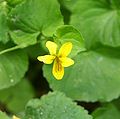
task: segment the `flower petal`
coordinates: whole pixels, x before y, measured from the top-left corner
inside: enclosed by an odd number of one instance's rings
[[[60,49],[58,55],[62,57],[64,57],[68,56],[72,49],[72,43],[70,42],[66,42],[68,43],[63,44]]]
[[[51,64],[55,58],[55,56],[50,55],[47,55],[43,56],[39,56],[36,58],[40,61],[45,63],[46,64]]]
[[[46,42],[46,47],[47,47],[51,55],[56,55],[57,48],[57,44],[53,42],[49,41]]]
[[[61,80],[63,78],[64,74],[64,68],[59,61],[55,60],[53,65],[53,69],[52,72],[54,76],[57,80]]]
[[[74,60],[73,60],[70,58],[64,57],[66,58],[59,58],[63,67],[68,67],[74,64]]]

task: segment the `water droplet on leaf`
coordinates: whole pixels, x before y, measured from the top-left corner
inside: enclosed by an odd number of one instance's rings
[[[43,112],[40,112],[40,115],[43,115]]]
[[[10,79],[10,82],[13,83],[15,81],[12,79]]]

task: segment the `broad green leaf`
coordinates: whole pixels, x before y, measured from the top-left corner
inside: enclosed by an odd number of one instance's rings
[[[32,99],[34,95],[32,87],[26,79],[23,79],[21,82],[14,86],[0,91],[0,102],[4,104],[5,106],[6,104],[7,109],[8,109],[13,112],[16,113],[23,111],[25,106],[29,99],[30,101],[31,97]]]
[[[38,32],[38,31],[43,33],[44,35],[48,36],[52,36],[53,32],[55,31],[58,26],[63,24],[61,12],[60,14],[60,7],[57,1],[58,0],[50,0],[52,1],[46,0],[27,0],[21,4],[18,5],[12,10],[11,14],[12,16],[12,20],[16,27],[24,31],[29,32]]]
[[[21,50],[15,50],[17,51],[8,52],[1,55],[0,56],[0,89],[8,88],[9,87],[13,85],[14,85],[19,82],[24,75],[28,67],[28,59],[26,54]],[[5,48],[4,45],[1,44],[0,47],[0,51]]]
[[[71,57],[75,56],[77,53],[85,50],[84,41],[84,40],[80,32],[78,31],[73,27],[69,25],[65,25],[63,26],[62,26],[57,29],[55,35],[54,33],[55,41],[56,42],[60,42],[58,43],[62,44],[66,42],[72,42],[73,46],[72,52],[71,53]]]
[[[84,37],[88,48],[94,45],[98,42],[102,43],[102,44],[111,46],[115,47],[120,46],[120,9],[120,1],[118,0],[68,0],[63,0],[63,3],[70,9],[72,13],[71,20],[70,24],[71,24],[78,28],[82,33]]]
[[[52,72],[52,65],[44,65],[43,69],[44,73],[44,75],[48,81],[50,85],[50,87],[54,90],[62,91],[63,92],[68,96],[74,99],[74,100],[87,101],[108,101],[112,100],[116,98],[120,95],[120,52],[115,50],[111,48],[107,49],[108,48],[102,48],[95,51],[89,51],[80,53],[75,57],[74,58],[75,63],[73,66],[66,68],[65,69],[65,74],[62,80],[59,81],[54,78]]]
[[[110,104],[107,105],[102,107],[101,107],[94,111],[92,115],[93,115],[94,119],[120,119],[120,112],[114,105]]]
[[[35,119],[58,119],[56,118],[63,119],[74,119],[72,118],[77,119],[91,119],[93,118],[89,115],[88,114],[86,110],[83,110],[85,109],[81,107],[76,105],[72,100],[66,97],[63,93],[57,92],[52,92],[54,93],[50,93],[47,95],[42,97],[41,100],[37,99],[32,99],[34,100],[29,101],[26,107],[26,109],[25,118],[22,119],[30,119],[28,118]]]
[[[0,111],[0,119],[12,119],[10,118],[4,113]]]
[[[9,28],[8,30],[7,17],[7,13],[8,9],[7,11],[7,5],[5,1],[3,2],[1,2],[0,5],[0,42],[6,43],[9,39],[8,38],[8,32]]]
[[[36,33],[30,34],[31,33],[26,33],[22,31],[16,30],[18,31],[14,31],[12,32],[11,30],[10,35],[11,37],[14,42],[15,43],[21,47],[22,48],[26,47],[30,45],[33,45],[37,43],[37,37],[39,34],[40,33]]]

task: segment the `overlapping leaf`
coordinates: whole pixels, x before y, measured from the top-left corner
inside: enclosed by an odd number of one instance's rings
[[[77,119],[91,119],[93,118],[89,115],[88,115],[87,111],[83,109],[84,108],[78,106],[74,103],[73,103],[71,99],[67,98],[63,93],[57,92],[53,92],[55,93],[50,93],[46,96],[44,96],[40,99],[42,100],[36,99],[32,99],[34,100],[29,101],[26,107],[26,109],[25,118],[22,119],[29,119],[27,118],[36,119],[58,119],[56,118],[63,119],[74,119],[72,118]]]
[[[14,85],[19,82],[24,75],[28,67],[28,59],[25,53],[21,50],[16,50],[16,51],[5,53],[1,55],[0,56],[0,89],[7,88],[13,85]],[[0,47],[0,51],[5,48],[7,48],[3,46],[5,45],[2,45],[1,43]]]
[[[107,105],[102,107],[97,109],[97,111],[96,109],[94,113],[93,111],[93,114],[92,114],[94,118],[95,119],[120,119],[120,112],[114,105],[110,104]]]
[[[46,0],[26,0],[26,1],[14,8],[11,13],[12,17],[12,20],[16,27],[24,31],[29,32],[38,32],[38,31],[43,33],[43,34],[47,36],[51,36],[55,30],[59,25],[63,24],[61,12],[60,14],[60,8],[58,2],[55,0],[50,0],[52,1]]]
[[[66,68],[64,78],[60,81],[55,80],[52,74],[52,65],[44,65],[43,71],[44,69],[44,75],[47,79],[49,83],[51,88],[54,90],[58,90],[64,92],[65,92],[66,95],[74,99],[74,100],[89,101],[109,101],[113,99],[118,97],[120,94],[120,74],[119,76],[120,70],[120,62],[119,58],[120,58],[120,52],[113,49],[109,49],[103,48],[95,51],[91,51],[79,53],[75,58],[74,56],[75,63],[74,65],[68,68]]]
[[[116,98],[120,95],[120,78],[119,74],[120,70],[120,56],[119,49],[109,48],[103,48],[99,46],[98,50],[91,50],[84,52],[79,53],[75,58],[74,56],[75,64],[76,65],[69,67],[71,68],[66,68],[64,77],[61,81],[57,81],[53,78],[52,71],[52,65],[45,65],[43,69],[44,71],[44,75],[47,79],[50,84],[50,85],[53,90],[57,90],[65,92],[68,96],[76,100],[87,101],[108,101],[112,100]],[[102,21],[107,22],[105,18],[108,18],[105,13],[107,12],[107,15],[111,14],[113,9],[110,11],[109,5],[114,4],[115,9],[118,2],[114,0],[110,3],[110,1],[96,0],[89,0],[91,1],[83,0],[74,0],[76,1],[70,0],[71,1],[64,0],[63,3],[65,5],[72,11],[71,23],[78,28],[82,32],[85,39],[86,44],[87,48],[89,48],[94,45],[98,42],[112,46],[118,46],[119,44],[119,25],[116,25],[115,30],[112,29],[113,32],[110,33],[109,30],[111,30],[109,26],[110,24],[108,24],[109,29],[108,27],[104,32],[104,29],[100,29],[100,33],[98,32],[99,28],[103,28],[104,25]],[[101,31],[104,35],[106,36],[104,37],[100,36]],[[68,39],[74,36],[71,35],[67,37]],[[111,24],[113,26],[118,22],[114,22],[116,23]],[[111,21],[115,18],[114,17],[109,20]],[[112,40],[114,42],[111,42],[111,38]],[[64,32],[66,31],[62,31],[62,33]],[[118,14],[119,16],[119,11]]]
[[[77,30],[72,26],[68,25],[64,25],[64,26],[59,27],[56,31],[54,35],[55,42],[62,44],[66,42],[71,42],[73,44],[73,48],[71,53],[70,56],[73,57],[77,55],[77,53],[82,52],[80,51],[85,51],[86,49],[85,50],[84,40],[80,32]]]
[[[11,30],[10,35],[11,37],[15,44],[16,42],[17,46],[18,44],[20,48],[22,48],[26,47],[30,45],[33,45],[37,43],[37,35],[38,37],[39,33],[32,33],[34,34],[27,33],[17,30],[18,31],[14,31],[12,32]]]
[[[30,84],[29,83],[26,79],[22,79],[22,80],[21,82],[14,86],[0,91],[0,102],[4,104],[9,110],[15,113],[19,113],[19,112],[23,111],[25,106],[29,99],[30,100],[34,95],[33,90]]]
[[[97,42],[99,42],[105,45],[114,46],[112,47],[120,46],[120,8],[119,10],[120,1],[118,0],[68,0],[62,0],[64,5],[65,5],[71,10],[72,14],[70,24],[71,24],[77,27],[82,33],[85,38],[86,44],[89,49],[92,46],[96,45]]]

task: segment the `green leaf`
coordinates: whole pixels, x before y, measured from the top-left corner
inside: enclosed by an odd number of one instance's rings
[[[26,54],[21,50],[16,50],[16,51],[5,53],[1,55],[0,56],[0,89],[8,88],[9,87],[13,85],[14,85],[19,82],[24,75],[28,67],[28,59]],[[0,51],[1,50],[5,48],[1,43],[0,47]]]
[[[8,9],[7,11],[7,5],[5,1],[1,3],[0,4],[0,42],[6,43],[9,39],[8,38],[8,31],[9,29],[7,23],[7,13]]]
[[[120,112],[120,97],[117,99],[112,101],[112,102],[119,110]]]
[[[12,32],[11,30],[10,35],[11,37],[14,42],[15,43],[21,47],[22,48],[26,47],[30,45],[33,45],[37,43],[37,37],[39,34],[40,33],[29,34],[31,33],[26,33],[22,31],[16,30],[18,31],[14,31]]]
[[[57,1],[55,0],[50,0],[52,1],[46,0],[27,0],[21,4],[17,5],[12,11],[11,13],[13,22],[15,25],[15,26],[24,31],[29,32],[38,32],[38,31],[43,33],[44,35],[48,36],[52,36],[53,32],[55,31],[58,26],[63,24],[61,12],[60,14],[60,7]]]
[[[32,99],[34,95],[32,87],[26,79],[23,79],[21,82],[14,86],[0,91],[0,102],[2,102],[5,106],[6,104],[7,109],[15,113],[17,113],[23,111],[25,106],[29,99],[30,101],[31,97]]]
[[[63,93],[57,92],[52,92],[54,93],[50,93],[47,95],[42,97],[41,100],[37,99],[32,99],[34,100],[29,101],[26,107],[26,112],[25,116],[26,115],[24,119],[30,119],[28,118],[35,119],[58,119],[56,118],[63,119],[74,119],[72,118],[77,119],[91,119],[93,118],[89,115],[88,115],[87,111],[82,108],[83,107],[78,106],[74,103],[73,103],[71,99],[67,98]]]
[[[23,1],[25,0],[5,0],[7,1],[9,5],[13,6],[18,4],[22,2]]]
[[[120,52],[115,50],[111,48],[107,49],[108,48],[102,48],[95,51],[91,51],[79,53],[76,57],[74,57],[75,64],[73,66],[66,68],[65,69],[65,74],[62,80],[59,81],[54,78],[52,72],[52,65],[44,65],[43,69],[44,73],[44,75],[48,81],[50,85],[50,87],[54,90],[62,91],[63,92],[68,96],[74,99],[74,100],[87,101],[93,101],[91,102],[98,101],[110,101],[116,98],[120,95]]]
[[[98,42],[103,43],[101,44],[108,45],[114,47],[120,46],[120,9],[120,1],[118,0],[68,0],[63,0],[63,3],[70,9],[72,13],[71,20],[70,24],[71,24],[78,28],[82,33],[84,37],[88,48],[94,45]],[[74,1],[74,5],[73,3]]]
[[[6,114],[0,111],[0,118],[3,119],[10,119]]]
[[[73,46],[72,52],[71,53],[71,57],[74,57],[78,53],[85,50],[84,41],[84,40],[80,32],[73,27],[69,25],[66,25],[62,26],[57,29],[55,35],[54,33],[55,41],[56,42],[60,42],[60,44],[62,44],[66,42],[72,42]]]
[[[114,105],[110,104],[107,105],[102,107],[101,107],[96,110],[94,110],[96,111],[92,113],[94,114],[92,114],[94,118],[95,119],[120,119],[120,112]]]

